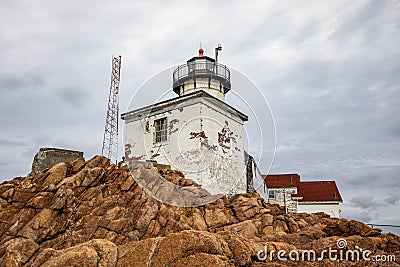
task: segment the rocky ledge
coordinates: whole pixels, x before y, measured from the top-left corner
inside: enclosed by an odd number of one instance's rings
[[[264,203],[257,193],[237,195],[231,198],[221,197],[211,203],[195,207],[178,207],[162,203],[147,194],[135,181],[144,175],[163,176],[168,180],[187,187],[193,192],[210,197],[189,180],[184,179],[181,173],[169,170],[160,170],[149,163],[143,163],[133,175],[127,168],[109,164],[109,160],[99,155],[85,162],[81,157],[71,163],[60,163],[47,170],[0,184],[0,266],[186,266],[290,266],[400,266],[400,237],[392,234],[382,234],[380,230],[371,228],[361,222],[332,218],[323,213],[309,214],[286,214],[281,207]],[[336,249],[340,238],[345,240],[347,250],[371,251],[370,255],[395,256],[395,261],[386,262],[331,260],[326,254],[320,260],[312,261],[281,260],[274,254],[270,254],[273,250],[296,251],[300,254],[312,250],[319,256],[325,250]],[[270,257],[264,258],[265,254],[259,251],[268,251]]]

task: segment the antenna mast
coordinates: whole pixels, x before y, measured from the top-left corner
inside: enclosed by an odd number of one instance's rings
[[[218,63],[218,52],[221,51],[222,51],[222,46],[223,45],[219,44],[218,45],[215,49],[215,63]]]
[[[119,91],[120,76],[121,62],[121,56],[115,57],[113,55],[112,62],[111,84],[110,88],[108,105],[107,112],[103,142],[102,151],[102,155],[109,158],[112,163],[115,159],[116,164],[117,163],[118,157],[118,131],[119,99],[118,95]]]

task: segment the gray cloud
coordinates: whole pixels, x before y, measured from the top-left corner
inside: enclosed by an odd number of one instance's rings
[[[365,196],[359,196],[351,198],[350,202],[355,204],[355,205],[364,209],[368,209],[375,210],[378,206],[379,208],[379,203],[378,203],[374,200],[373,196],[367,196],[363,195]]]
[[[63,87],[56,92],[56,96],[63,102],[64,102],[75,107],[83,107],[88,104],[89,97],[88,92],[85,88],[79,87]]]
[[[8,91],[18,91],[27,88],[37,87],[44,84],[43,80],[40,77],[32,75],[25,75],[7,74],[3,74],[1,75],[0,76],[0,88],[3,92],[3,90]]]
[[[386,198],[385,201],[387,203],[392,205],[399,204],[400,198],[400,197],[397,193],[397,195],[392,195]]]
[[[372,221],[376,219],[376,214],[377,213],[363,210],[355,210],[355,211],[348,212],[350,211],[345,211],[341,214],[344,218],[353,219],[367,223],[371,223]]]
[[[400,138],[400,120],[396,120],[392,122],[388,122],[388,127],[387,127],[389,132],[395,136],[395,137]]]
[[[26,143],[24,141],[16,140],[0,139],[0,146],[8,147],[21,146],[26,145]]]
[[[360,2],[358,9],[352,12],[351,16],[348,17],[346,21],[342,21],[342,23],[335,32],[334,39],[338,42],[344,42],[357,36],[357,33],[361,33],[365,43],[370,42],[374,39],[379,38],[382,33],[383,21],[388,5],[389,1],[375,1],[371,0],[365,3]]]
[[[359,170],[352,175],[353,176],[346,179],[348,185],[359,186],[361,182],[369,186],[375,186],[379,185],[381,187],[387,187],[396,189],[400,188],[399,182],[392,178],[395,177],[399,177],[400,173],[400,166],[379,166],[380,162],[378,160],[378,164],[373,164],[376,166],[370,166],[365,169]]]

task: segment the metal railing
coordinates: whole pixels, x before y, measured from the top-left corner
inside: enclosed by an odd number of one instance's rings
[[[173,73],[173,87],[179,86],[182,82],[184,80],[201,77],[213,78],[219,80],[224,84],[230,87],[230,70],[224,65],[218,63],[212,62],[188,62],[187,64],[179,65]]]

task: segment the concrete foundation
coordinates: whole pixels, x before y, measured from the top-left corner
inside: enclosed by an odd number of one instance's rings
[[[79,158],[83,158],[83,152],[63,149],[55,148],[41,148],[36,154],[33,161],[32,166],[32,173],[37,173],[43,170],[50,168],[58,163],[63,162],[71,162]]]

